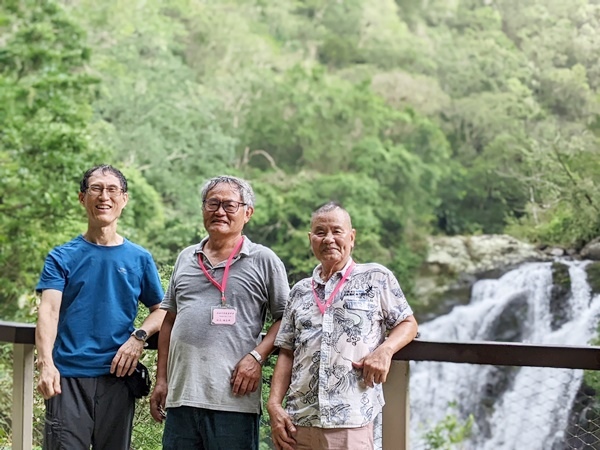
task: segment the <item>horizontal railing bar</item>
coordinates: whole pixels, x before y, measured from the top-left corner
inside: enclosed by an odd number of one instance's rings
[[[502,342],[436,342],[417,339],[394,355],[394,360],[430,361],[511,366],[524,366],[581,369],[600,370],[600,347],[552,346]],[[0,321],[0,342],[24,344],[35,344],[35,324],[29,324],[14,322]],[[149,349],[155,349],[158,335],[152,336]]]
[[[419,339],[412,342],[393,356],[394,360],[429,361],[496,365],[509,366],[524,366],[600,370],[600,347],[594,347],[556,346],[501,342],[442,342],[424,341]]]
[[[14,343],[19,344],[35,344],[35,332],[36,324],[31,324],[14,322],[4,321],[0,321],[0,342]]]

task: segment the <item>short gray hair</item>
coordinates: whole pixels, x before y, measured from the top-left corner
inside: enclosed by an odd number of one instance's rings
[[[337,209],[341,210],[343,212],[347,215],[349,222],[351,228],[352,226],[351,217],[348,211],[339,203],[334,201],[330,201],[322,205],[312,212],[311,217],[311,228],[316,217],[326,213],[328,213]]]
[[[226,175],[222,175],[209,179],[203,186],[201,190],[201,199],[203,203],[206,199],[208,192],[214,188],[219,184],[225,183],[228,184],[239,192],[243,203],[244,203],[249,207],[254,207],[255,197],[252,188],[248,182],[240,178]]]

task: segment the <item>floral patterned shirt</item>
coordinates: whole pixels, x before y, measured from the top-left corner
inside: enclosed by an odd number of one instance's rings
[[[328,428],[352,428],[364,426],[375,419],[384,405],[382,386],[366,387],[361,378],[362,370],[353,369],[352,362],[360,360],[380,345],[385,339],[386,330],[390,330],[413,314],[396,279],[391,271],[377,263],[357,264],[323,316],[317,305],[314,295],[318,295],[322,302],[329,298],[352,261],[351,259],[344,268],[336,273],[326,283],[320,278],[321,264],[314,269],[312,277],[300,281],[291,290],[275,345],[293,351],[293,362],[290,387],[288,392],[286,409],[295,425]]]

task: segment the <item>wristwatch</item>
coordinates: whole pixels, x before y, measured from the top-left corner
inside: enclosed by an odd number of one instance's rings
[[[133,329],[135,330],[131,333],[131,337],[132,336],[138,340],[139,340],[145,343],[148,338],[148,335],[146,331],[142,329]]]
[[[252,351],[248,353],[255,358],[258,363],[262,366],[264,362],[259,352],[255,350],[252,350]]]

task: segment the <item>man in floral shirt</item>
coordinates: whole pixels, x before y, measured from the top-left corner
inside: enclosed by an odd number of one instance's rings
[[[313,253],[320,263],[314,270],[312,276],[297,283],[292,290],[275,343],[280,348],[267,407],[271,420],[273,442],[277,450],[326,449],[374,449],[373,422],[384,405],[382,383],[386,381],[393,355],[414,339],[417,333],[417,323],[397,281],[391,271],[376,263],[356,264],[351,256],[356,234],[347,211],[337,204],[329,203],[313,212],[309,237]],[[281,405],[288,391],[286,409]]]

